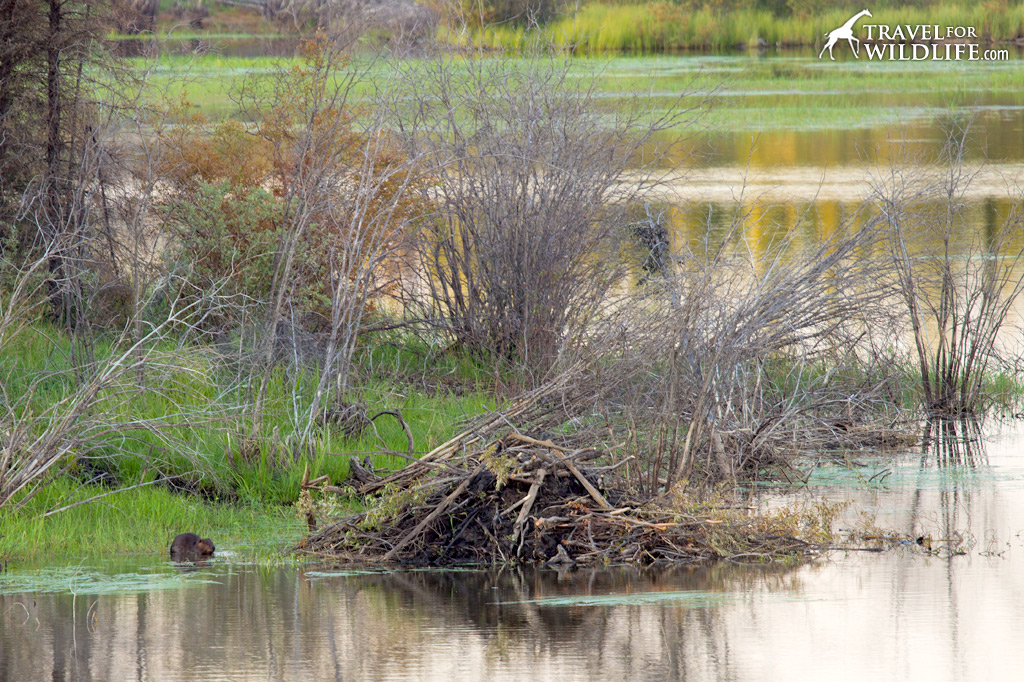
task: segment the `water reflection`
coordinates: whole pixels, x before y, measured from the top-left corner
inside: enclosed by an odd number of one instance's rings
[[[1010,643],[1024,634],[1018,610],[991,607],[1022,593],[1024,580],[1002,563],[937,558],[910,549],[881,556],[853,555],[805,566],[738,566],[682,567],[667,571],[619,569],[557,573],[553,571],[410,572],[383,574],[295,568],[271,569],[221,564],[200,580],[169,589],[96,595],[87,591],[0,595],[0,679],[275,680],[748,680],[881,679],[982,680],[1009,673],[1022,662],[1018,646],[990,659],[994,645]],[[136,562],[136,570],[158,570],[143,560]]]
[[[737,201],[690,201],[657,207],[664,213],[673,252],[690,251],[697,253],[716,250],[738,225],[740,238],[733,247],[739,252],[748,253],[754,261],[766,260],[781,244],[798,251],[813,246],[832,236],[861,229],[872,216],[875,208],[873,202],[820,199],[813,201],[793,201],[751,193]],[[967,254],[989,243],[1018,205],[1007,196],[989,196],[964,204],[958,218],[962,229],[951,246]],[[943,246],[937,230],[914,239],[910,247],[914,256],[941,253]],[[1012,253],[1024,248],[1024,231],[1019,231],[1008,245],[1007,252]],[[945,205],[937,202],[921,202],[917,210],[940,212]]]
[[[215,573],[217,581],[137,594],[7,594],[0,596],[4,616],[0,624],[0,679],[149,679],[172,680],[243,679],[634,679],[737,679],[716,674],[729,669],[729,613],[749,602],[749,593],[784,595],[799,592],[798,567],[721,565],[658,571],[631,569],[559,573],[552,571],[415,572],[379,574],[225,566]]]
[[[987,457],[982,436],[981,424],[974,418],[933,418],[926,421],[922,438],[922,467],[933,460],[938,467],[967,467],[974,468],[987,465]]]
[[[905,116],[896,120],[843,127],[805,127],[798,125],[780,128],[715,131],[673,146],[664,161],[665,167],[674,168],[682,166],[696,168],[731,166],[758,168],[803,167],[871,166],[882,159],[892,140],[905,140],[910,153],[924,158],[933,157],[945,144],[950,112],[940,107],[904,111]],[[978,133],[972,136],[965,150],[965,160],[970,163],[1009,163],[1024,160],[1024,101],[975,109],[974,124]],[[642,151],[648,154],[666,147],[668,136],[661,136]],[[819,95],[813,100],[825,107],[830,106]],[[886,104],[878,103],[872,109],[885,110]],[[724,101],[719,106],[728,107],[730,102]],[[753,106],[749,101],[738,106]]]
[[[273,568],[232,564],[228,553],[187,572],[160,557],[112,559],[99,566],[12,568],[0,577],[0,680],[110,680],[526,680],[845,680],[890,679],[927,681],[1013,679],[1024,662],[1024,608],[1024,429],[1011,427],[979,437],[975,423],[935,421],[916,451],[865,459],[866,469],[822,468],[803,493],[809,500],[850,499],[847,524],[861,523],[861,512],[873,513],[877,524],[912,537],[931,535],[933,552],[912,543],[883,554],[837,552],[813,564],[684,566],[665,571],[631,568],[573,572],[541,570],[376,573],[314,566]],[[957,536],[966,555],[943,550]]]

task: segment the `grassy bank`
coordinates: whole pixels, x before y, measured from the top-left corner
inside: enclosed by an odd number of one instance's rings
[[[687,50],[722,50],[763,45],[822,47],[824,34],[845,23],[861,6],[815,7],[810,11],[781,14],[765,9],[701,7],[679,2],[623,3],[589,2],[574,12],[570,6],[562,15],[543,24],[539,32],[517,25],[518,15],[493,22],[481,28],[442,20],[436,33],[440,40],[457,46],[518,51],[536,41],[585,53],[625,52],[646,54]],[[982,42],[1006,42],[1024,38],[1024,5],[1009,3],[1001,5],[964,3],[905,6],[871,7],[873,16],[861,23],[974,27]],[[186,40],[293,37],[312,31],[313,24],[265,20],[253,9],[212,4],[201,26],[191,26],[173,11],[173,4],[164,1],[153,32],[159,37]],[[137,40],[140,36],[111,34],[114,40]]]
[[[764,10],[745,10],[721,11],[707,8],[695,9],[668,3],[620,4],[591,3],[583,6],[576,14],[552,21],[543,26],[539,34],[507,23],[464,31],[441,30],[441,38],[455,45],[517,51],[526,48],[533,39],[588,54],[612,52],[652,53],[685,50],[718,50],[761,45],[802,46],[822,44],[824,34],[844,24],[856,10],[837,8],[814,12],[810,15],[780,16]],[[980,39],[992,41],[1012,41],[1024,36],[1024,6],[1008,6],[994,11],[983,5],[964,5],[921,7],[880,8],[873,12],[871,23],[888,24],[959,26],[974,27]]]
[[[295,401],[308,400],[308,376],[276,377],[261,430],[248,447],[243,411],[247,397],[215,348],[165,349],[176,364],[163,376],[151,375],[146,392],[124,401],[114,390],[96,406],[108,421],[122,428],[89,442],[61,473],[50,479],[24,507],[10,506],[0,517],[0,560],[165,551],[175,533],[194,530],[214,538],[217,545],[251,558],[272,559],[296,540],[307,525],[296,506],[304,472],[312,479],[326,475],[330,484],[342,485],[348,474],[348,454],[363,456],[384,448],[404,452],[408,446],[407,433],[396,419],[380,418],[373,427],[353,436],[330,424],[321,428],[309,454],[302,457],[288,450]],[[404,348],[379,342],[359,356],[364,378],[358,396],[369,414],[385,409],[398,411],[409,426],[417,451],[425,451],[453,435],[462,421],[493,406],[493,398],[478,387],[479,373],[471,362],[449,355],[433,355],[428,348]],[[68,400],[75,384],[69,362],[69,341],[55,329],[43,323],[0,348],[0,371],[12,405],[18,403],[36,377],[47,376],[43,386],[37,388],[28,408],[36,414]],[[178,415],[181,424],[161,427],[161,434],[134,429],[132,425],[159,419],[161,415]],[[401,457],[375,454],[370,458],[376,468],[398,468],[405,463]],[[416,384],[426,365],[433,365],[445,378],[432,385]],[[102,364],[116,350],[106,341],[96,345],[97,361]],[[189,443],[195,451],[185,454],[172,451],[174,443]],[[213,419],[196,419],[199,413],[218,415]]]
[[[251,501],[243,503],[213,502],[154,486],[117,492],[110,488],[94,485],[83,486],[71,477],[61,477],[54,481],[25,507],[0,519],[0,559],[17,563],[66,558],[106,557],[124,554],[165,554],[172,538],[179,532],[196,531],[214,539],[219,552],[247,560],[274,561],[306,531],[306,525],[292,506]],[[47,512],[104,494],[104,498],[46,517]]]

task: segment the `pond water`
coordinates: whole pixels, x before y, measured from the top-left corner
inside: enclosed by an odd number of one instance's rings
[[[203,566],[175,565],[161,557],[142,556],[37,568],[10,566],[0,579],[0,680],[558,680],[926,680],[930,682],[1018,679],[1024,658],[1024,478],[1024,427],[991,423],[982,440],[967,429],[899,455],[858,456],[846,466],[822,461],[803,488],[757,494],[764,504],[820,499],[853,500],[838,525],[870,534],[875,526],[910,537],[931,536],[932,552],[910,542],[881,553],[836,548],[814,562],[795,565],[722,564],[645,570],[629,567],[557,572],[550,569],[366,572],[311,565],[270,569],[237,562],[228,549]]]
[[[714,104],[699,125],[686,127],[687,140],[666,163],[694,167],[750,166],[756,168],[857,166],[876,162],[879,151],[892,139],[904,139],[913,152],[931,153],[941,147],[951,121],[970,112],[974,132],[965,154],[970,162],[1024,163],[1024,46],[1009,47],[1009,60],[996,62],[869,62],[850,59],[819,60],[812,48],[709,54],[592,57],[574,61],[569,76],[594,80],[598,104],[613,110],[638,93],[650,98],[647,108],[654,112],[683,96],[684,109],[709,96]],[[154,82],[180,83],[189,79],[188,98],[202,113],[214,118],[237,115],[237,106],[227,95],[234,82],[242,76],[267,74],[273,59],[293,60],[300,52],[300,40],[289,35],[143,38],[115,41],[115,49],[154,70]],[[394,74],[381,61],[368,74],[385,79]]]

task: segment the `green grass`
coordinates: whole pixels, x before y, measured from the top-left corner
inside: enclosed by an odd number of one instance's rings
[[[722,11],[706,8],[697,9],[662,2],[641,4],[618,4],[588,3],[573,15],[550,22],[542,27],[539,35],[527,29],[504,24],[467,31],[440,30],[441,39],[463,47],[479,47],[517,51],[536,41],[589,54],[613,52],[653,53],[697,49],[721,50],[760,44],[791,46],[821,45],[824,33],[842,25],[861,7],[853,6],[814,11],[812,15],[777,16],[766,10],[741,9]],[[871,24],[915,24],[975,27],[981,38],[1005,41],[1024,36],[1024,6],[1019,4],[995,10],[980,5],[947,5],[912,7],[874,8]]]
[[[129,554],[166,553],[173,537],[180,532],[193,531],[213,539],[221,554],[229,553],[243,560],[274,561],[281,557],[281,553],[298,540],[307,527],[292,506],[249,503],[212,503],[192,496],[176,494],[155,486],[119,492],[46,518],[42,516],[48,509],[71,504],[110,491],[98,486],[81,486],[67,476],[55,480],[19,511],[0,516],[0,559],[21,562],[47,561],[64,557],[81,558]]]
[[[1011,369],[1000,369],[988,372],[983,381],[982,394],[985,398],[986,407],[990,407],[998,412],[1006,414],[1015,414],[1019,413],[1024,402],[1024,375]]]
[[[343,485],[348,475],[348,455],[369,455],[377,468],[401,468],[404,458],[378,453],[383,448],[404,452],[408,446],[406,432],[395,418],[383,416],[356,438],[330,425],[318,429],[309,456],[297,456],[285,444],[295,428],[292,414],[301,413],[313,391],[313,371],[289,374],[280,368],[273,377],[258,447],[242,449],[240,434],[249,432],[243,417],[246,397],[241,389],[226,389],[235,379],[210,348],[169,347],[162,349],[167,370],[147,376],[147,390],[124,400],[120,391],[101,396],[94,408],[126,426],[93,444],[64,474],[53,479],[20,510],[4,509],[0,518],[0,558],[157,551],[177,533],[193,529],[257,557],[275,553],[298,538],[300,519],[294,507],[307,466],[312,479],[326,474],[333,485]],[[456,434],[464,420],[494,407],[494,398],[485,390],[483,369],[471,360],[398,339],[401,343],[374,342],[359,354],[360,383],[350,398],[362,401],[371,415],[383,409],[400,411],[414,435],[416,452],[425,452]],[[35,377],[46,376],[28,406],[15,408],[37,415],[69,396],[76,385],[67,361],[68,341],[55,330],[43,324],[30,328],[0,349],[0,377],[15,407]],[[43,518],[45,513],[111,490],[81,483],[94,476],[97,468],[117,478],[119,486],[145,485]],[[178,417],[162,431],[163,439],[147,431],[134,432],[130,423],[203,410],[223,415],[213,423]],[[167,490],[160,476],[176,476],[209,499]],[[108,341],[95,346],[100,364],[115,351]],[[436,385],[416,384],[429,368],[430,375],[446,379]],[[174,443],[186,443],[193,452],[190,457],[172,451]],[[36,428],[44,428],[46,416],[37,420]]]
[[[241,418],[247,400],[244,388],[226,388],[236,378],[211,348],[167,346],[159,349],[171,369],[147,374],[147,389],[124,401],[120,391],[112,391],[109,402],[102,397],[95,408],[131,420],[219,408],[223,418],[212,424],[172,426],[164,431],[180,440],[196,444],[210,470],[204,475],[187,477],[193,482],[256,502],[287,503],[295,501],[306,460],[273,445],[274,433],[283,443],[293,431],[295,410],[301,411],[314,393],[314,371],[291,373],[278,367],[270,384],[259,453],[247,459],[239,454],[239,434],[248,432]],[[376,344],[359,355],[363,379],[352,397],[365,404],[370,415],[384,409],[400,411],[412,430],[417,450],[425,451],[455,434],[461,421],[494,406],[492,397],[473,386],[483,380],[482,370],[468,360],[414,346]],[[69,341],[46,325],[29,330],[0,349],[0,371],[13,403],[38,376],[48,376],[34,394],[30,409],[36,414],[70,394],[76,382],[68,364]],[[370,452],[384,447],[403,451],[407,449],[406,432],[395,419],[382,418],[356,438],[350,438],[331,426],[319,430],[309,464],[312,478],[327,474],[334,480],[343,480],[348,474],[347,452]],[[134,484],[151,479],[154,474],[146,472],[147,462],[162,443],[146,432],[129,437],[122,433],[108,448],[90,451],[90,460],[112,459],[115,475]],[[422,373],[429,362],[433,372],[450,374],[460,384],[461,396],[443,390],[427,392],[403,385],[394,377]],[[192,469],[192,462],[165,456],[166,473],[183,473]],[[113,352],[110,342],[99,341],[95,350],[100,363]],[[382,454],[374,464],[396,468],[405,460]]]
[[[696,8],[693,3],[665,2],[590,2],[542,26],[539,33],[506,21],[479,28],[447,27],[442,20],[437,37],[458,46],[520,50],[537,40],[586,53],[622,52],[649,53],[699,49],[721,50],[766,43],[770,45],[797,46],[821,45],[824,33],[841,25],[864,5],[858,4],[823,7],[815,5],[812,11],[780,16],[766,9],[735,8],[722,10],[710,2]],[[974,27],[981,38],[1005,42],[1024,36],[1024,4],[991,3],[918,3],[915,7],[897,3],[874,3],[870,24],[917,24]],[[212,4],[207,31],[181,25],[180,19],[157,24],[156,38],[212,40],[221,38],[282,37],[282,32],[295,29],[282,23],[262,21],[255,13]],[[111,34],[112,40],[144,40],[153,36]]]
[[[1018,109],[1024,105],[1024,93],[1019,86],[1019,60],[996,63],[938,62],[893,63],[845,61],[819,61],[815,54],[799,53],[762,59],[745,55],[715,56],[595,56],[571,61],[571,78],[596,81],[598,105],[613,111],[633,96],[649,96],[652,113],[669,107],[682,95],[682,106],[694,106],[710,95],[714,104],[701,123],[718,136],[752,132],[876,129],[908,121],[931,121],[954,110],[977,106]],[[184,98],[210,119],[236,116],[239,110],[230,95],[244,77],[271,78],[276,64],[295,65],[297,60],[265,57],[245,58],[210,54],[194,57],[167,55],[151,60],[133,60],[139,69],[149,69],[153,92],[168,92],[172,99]],[[385,82],[393,76],[386,64],[370,64],[364,89],[374,82]],[[405,67],[416,74],[416,62],[406,62]]]

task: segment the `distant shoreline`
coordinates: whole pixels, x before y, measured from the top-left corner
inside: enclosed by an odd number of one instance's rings
[[[482,20],[471,17],[441,17],[433,33],[438,41],[457,47],[516,52],[537,43],[580,53],[667,54],[714,50],[752,50],[774,48],[822,48],[827,33],[849,19],[849,8],[816,8],[814,12],[784,16],[762,9],[720,9],[707,6],[696,8],[666,3],[607,4],[591,1],[570,12],[552,14],[530,29],[516,16],[503,17],[498,7],[492,8],[489,18]],[[863,21],[874,25],[907,26],[972,27],[977,39],[924,40],[916,39],[879,41],[870,39],[870,32],[859,31],[860,43],[868,45],[895,43],[909,45],[975,43],[984,46],[1014,46],[1024,48],[1024,4],[993,10],[965,3],[876,8],[871,19]],[[315,27],[264,18],[252,8],[211,3],[208,15],[192,25],[168,10],[157,15],[152,34],[109,34],[111,40],[168,39],[288,39],[313,33]],[[386,44],[390,38],[387,24],[373,30],[373,40]],[[849,49],[844,46],[842,58],[849,58]]]

